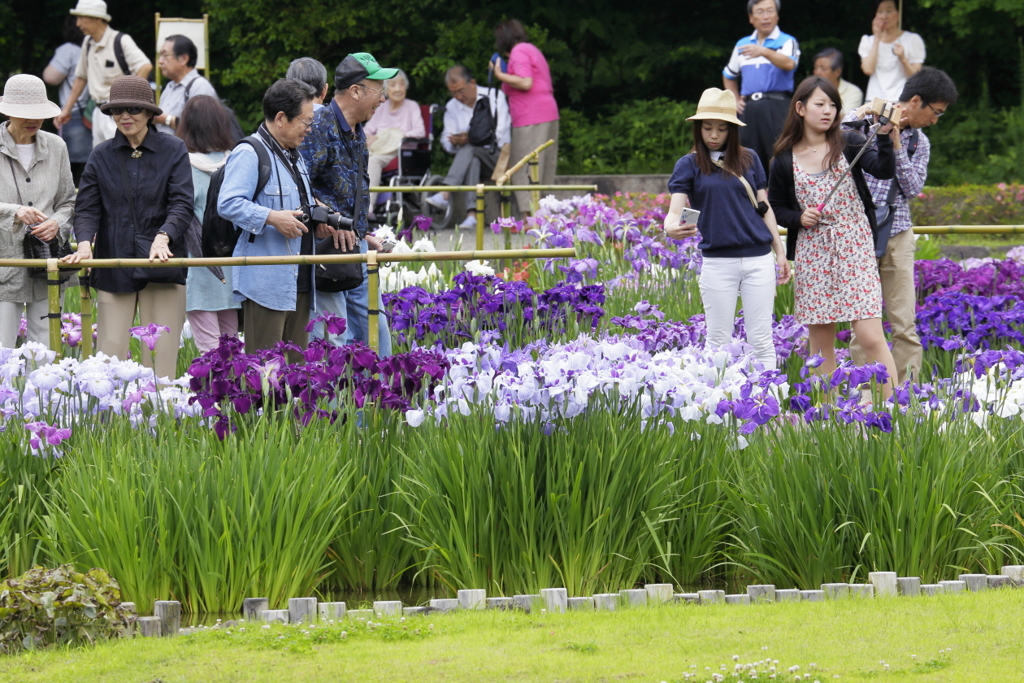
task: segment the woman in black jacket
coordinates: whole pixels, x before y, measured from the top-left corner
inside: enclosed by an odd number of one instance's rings
[[[795,317],[809,328],[810,351],[825,358],[818,371],[827,376],[835,369],[835,323],[849,320],[869,359],[885,364],[890,378],[896,378],[896,368],[881,327],[882,295],[874,250],[876,230],[874,205],[863,177],[863,170],[882,180],[894,177],[895,164],[889,123],[878,131],[878,150],[868,149],[850,173],[850,163],[867,140],[860,133],[840,130],[841,99],[835,86],[820,77],[805,78],[794,94],[787,120],[777,143],[769,180],[769,200],[779,225],[787,228],[787,256],[795,261]],[[838,181],[838,189],[821,210],[817,209]],[[881,386],[885,399],[892,395],[892,381]]]

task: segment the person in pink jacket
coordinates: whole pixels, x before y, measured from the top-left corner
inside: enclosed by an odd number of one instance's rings
[[[427,136],[421,110],[418,103],[406,97],[409,86],[408,76],[400,69],[394,78],[385,81],[388,102],[378,108],[371,119],[363,126],[370,154],[367,168],[370,179],[370,187],[379,186],[383,169],[397,156],[403,137],[414,138],[422,138]],[[370,211],[376,204],[376,193],[370,193]]]
[[[557,163],[557,145],[559,125],[559,110],[553,94],[552,80],[548,63],[541,51],[528,41],[528,35],[519,20],[511,19],[500,22],[495,28],[495,51],[509,59],[504,69],[500,59],[495,59],[489,64],[495,77],[503,83],[502,88],[508,99],[512,123],[511,153],[509,164],[514,164],[549,139],[556,142],[539,155],[539,171],[540,185],[553,184]],[[530,192],[515,192],[519,216],[530,216]],[[512,183],[516,185],[528,185],[527,171],[525,167],[513,176]]]

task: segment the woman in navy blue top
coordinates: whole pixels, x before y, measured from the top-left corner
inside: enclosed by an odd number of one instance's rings
[[[767,180],[760,159],[750,150],[739,145],[739,127],[745,125],[736,117],[736,100],[732,92],[711,87],[702,94],[696,114],[688,119],[694,122],[694,150],[678,161],[668,185],[672,201],[664,225],[669,238],[680,239],[700,233],[703,260],[699,282],[706,320],[708,349],[719,349],[733,339],[737,295],[742,296],[746,335],[754,356],[766,370],[776,370],[777,362],[771,328],[776,284],[788,283],[792,272],[766,194]],[[690,205],[701,212],[696,225],[679,222],[688,200]]]

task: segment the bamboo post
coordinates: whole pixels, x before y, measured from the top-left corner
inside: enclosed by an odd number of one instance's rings
[[[81,345],[83,358],[91,356],[93,352],[92,321],[93,317],[93,311],[89,270],[84,268],[79,272],[80,294],[80,315],[82,331],[82,338]]]
[[[512,176],[522,168],[528,162],[531,157],[536,157],[541,152],[554,144],[554,139],[547,141],[525,156],[510,168],[496,181],[496,185],[500,187],[508,183]],[[569,186],[544,186],[535,189],[546,189],[564,190],[575,189]],[[506,188],[510,191],[523,190],[530,191],[536,188],[534,188],[528,185],[524,187],[516,186],[510,186]]]
[[[55,258],[46,259],[48,294],[49,343],[51,350],[56,351],[58,359],[62,354],[61,329],[61,314],[59,260]]]
[[[476,217],[477,221],[476,240],[476,249],[481,251],[484,247],[485,211],[485,201],[484,186],[482,183],[476,186]]]
[[[368,278],[368,317],[369,337],[368,342],[371,349],[376,353],[380,352],[379,335],[379,317],[380,311],[378,307],[380,302],[379,285],[379,271],[376,250],[371,250],[366,253],[367,259],[366,263]]]
[[[529,184],[535,186],[539,185],[539,154],[533,154],[528,163],[528,168]],[[534,189],[530,192],[531,202],[530,200],[531,210],[531,215],[535,215],[539,208],[539,190]]]

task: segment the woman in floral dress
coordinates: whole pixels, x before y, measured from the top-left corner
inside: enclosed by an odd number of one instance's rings
[[[788,227],[787,253],[795,262],[795,314],[798,321],[809,326],[810,351],[825,358],[818,371],[828,376],[835,368],[835,323],[850,321],[870,360],[884,364],[891,378],[897,377],[894,360],[885,339],[881,323],[882,297],[875,253],[875,208],[862,174],[865,170],[878,179],[890,179],[896,170],[890,123],[878,130],[878,150],[868,149],[850,173],[850,163],[867,140],[858,132],[840,130],[841,100],[837,89],[825,79],[811,77],[802,82],[795,92],[783,132],[776,144],[769,182],[769,199],[780,226]],[[817,209],[838,181],[840,186],[821,210]],[[887,398],[892,394],[892,381],[882,385],[883,396]]]

